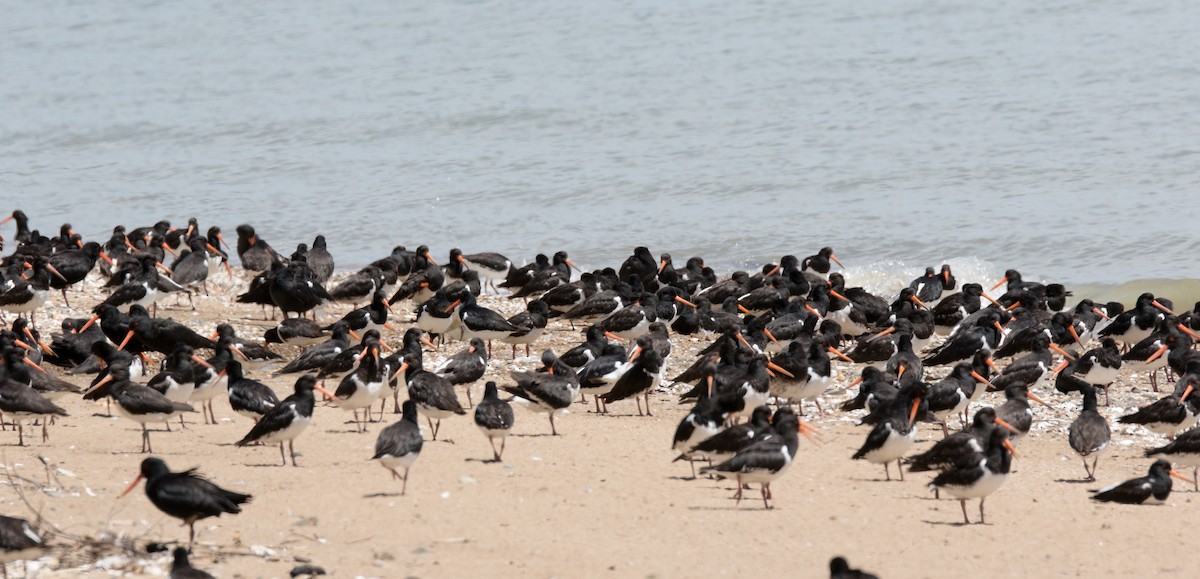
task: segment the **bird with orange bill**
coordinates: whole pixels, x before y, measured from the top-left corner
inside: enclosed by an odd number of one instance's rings
[[[284,452],[284,443],[287,443],[293,467],[297,466],[296,459],[297,454],[294,449],[294,441],[311,423],[315,406],[314,389],[332,399],[334,395],[318,385],[315,376],[308,373],[298,378],[294,386],[294,392],[268,411],[236,445],[240,447],[259,442],[266,444],[279,443],[282,462],[282,467],[287,465],[287,456]]]
[[[218,486],[192,469],[172,473],[163,460],[150,456],[142,461],[138,475],[119,496],[124,497],[144,479],[146,495],[154,506],[167,515],[180,519],[189,527],[189,550],[194,543],[196,522],[209,517],[218,517],[223,514],[236,514],[241,512],[241,506],[251,501],[253,495],[234,492]]]

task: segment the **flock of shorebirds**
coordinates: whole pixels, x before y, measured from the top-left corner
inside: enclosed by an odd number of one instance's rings
[[[109,401],[120,415],[142,425],[142,452],[152,452],[149,424],[169,424],[197,408],[214,423],[213,401],[224,397],[235,412],[256,422],[238,444],[279,444],[282,465],[296,465],[295,442],[311,421],[318,391],[330,404],[351,411],[360,429],[390,403],[402,418],[379,431],[374,458],[406,487],[409,471],[424,446],[418,416],[424,416],[435,441],[441,420],[468,413],[457,396],[462,386],[498,463],[514,423],[513,402],[547,415],[551,434],[558,434],[554,418],[577,402],[604,414],[610,404],[633,399],[639,414],[651,414],[651,394],[670,384],[693,384],[679,399],[693,406],[672,437],[678,461],[689,462],[693,474],[735,479],[739,503],[746,488],[757,482],[764,507],[771,508],[771,485],[795,460],[800,436],[820,437],[802,417],[807,403],[822,415],[821,397],[836,387],[858,388],[840,411],[866,410],[860,423],[869,429],[855,458],[903,472],[937,471],[929,487],[960,500],[964,523],[970,523],[966,501],[979,498],[979,522],[984,522],[984,499],[1003,486],[1018,444],[1031,428],[1040,384],[1082,398],[1082,410],[1069,429],[1068,443],[1081,458],[1088,480],[1095,480],[1098,457],[1110,443],[1110,426],[1097,401],[1125,370],[1150,373],[1156,392],[1160,370],[1180,377],[1161,399],[1117,420],[1163,434],[1170,440],[1144,453],[1155,458],[1147,475],[1096,491],[1093,500],[1148,504],[1167,500],[1174,477],[1198,484],[1173,470],[1172,464],[1200,467],[1199,401],[1200,357],[1192,347],[1200,321],[1197,309],[1176,313],[1170,301],[1147,293],[1130,306],[1080,299],[1068,308],[1065,286],[1027,281],[1011,269],[993,286],[957,282],[949,267],[930,268],[895,296],[879,296],[848,284],[831,249],[719,278],[698,256],[679,266],[641,246],[618,267],[579,273],[563,250],[521,266],[500,254],[451,252],[443,264],[423,245],[411,251],[403,247],[332,284],[335,263],[322,235],[288,255],[278,253],[248,225],[237,226],[236,247],[228,246],[218,226],[202,231],[194,218],[179,229],[164,221],[141,228],[116,227],[108,241],[84,241],[65,223],[54,238],[31,231],[26,214],[16,210],[1,223],[16,221],[11,253],[0,262],[0,310],[18,315],[0,335],[0,409],[23,446],[25,423],[36,420],[46,440],[50,423],[66,413],[53,399],[68,394]],[[207,335],[157,313],[156,301],[169,292],[191,299],[218,275],[233,275],[230,260],[257,274],[236,301],[283,311],[283,320],[259,341],[242,339],[228,323]],[[192,470],[173,473],[161,459],[150,457],[126,493],[141,483],[156,508],[189,524],[191,545],[196,520],[239,511],[252,497],[220,488]],[[586,339],[568,351],[542,351],[540,369],[512,372],[504,385],[487,380],[481,401],[470,400],[471,386],[484,377],[496,341],[529,351],[552,326],[582,330]],[[48,344],[36,327],[36,312],[58,290],[69,308],[68,290],[92,275],[112,291],[84,317],[65,319]],[[16,557],[28,557],[44,544],[34,528],[19,518],[2,518],[0,544]],[[674,335],[712,335],[713,341],[673,377],[667,374]],[[526,311],[507,318],[476,300],[487,291],[525,301]],[[282,399],[249,373],[299,374],[292,394]],[[466,345],[435,368],[423,365],[425,349],[455,338]],[[926,451],[913,454],[918,422],[937,424],[945,436]],[[318,323],[316,313],[334,302],[358,306],[331,323]],[[86,391],[54,375],[48,365],[94,377]],[[857,576],[840,557],[830,563],[833,577]],[[410,301],[414,318],[400,321],[391,306]],[[290,360],[269,348],[274,344],[304,347]],[[182,547],[175,555],[180,578],[192,571]],[[995,407],[982,404],[986,392],[1003,392],[1004,401]],[[843,372],[857,377],[850,384],[835,384],[835,362]],[[382,335],[403,330],[401,342],[391,345]]]

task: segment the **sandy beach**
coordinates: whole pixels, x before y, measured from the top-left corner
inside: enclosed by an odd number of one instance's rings
[[[1145,376],[1125,374],[1111,389],[1111,406],[1099,410],[1114,423],[1111,450],[1100,459],[1097,482],[1082,482],[1084,471],[1065,437],[1081,403],[1046,388],[1039,392],[1054,408],[1036,407],[1034,432],[1021,441],[1009,480],[986,503],[987,525],[963,525],[958,501],[932,498],[929,473],[906,473],[906,480],[885,482],[882,467],[850,458],[869,430],[856,424],[861,413],[832,412],[819,418],[810,406],[807,417],[821,432],[819,443],[802,438],[796,463],[774,486],[773,510],[764,510],[755,487],[738,506],[733,482],[691,479],[687,462],[672,462],[671,435],[688,408],[676,403],[680,385],[654,393],[652,417],[638,417],[632,401],[613,404],[609,415],[596,415],[577,402],[557,423],[561,436],[550,436],[546,416],[517,409],[517,422],[502,463],[489,462],[491,449],[469,416],[445,419],[438,442],[428,440],[411,473],[407,495],[371,457],[377,432],[399,418],[391,409],[364,434],[355,432],[350,413],[319,401],[312,426],[296,442],[300,468],[280,466],[277,446],[235,447],[252,422],[231,412],[226,399],[216,400],[217,425],[203,425],[200,413],[188,414],[188,429],[152,433],[155,451],[174,471],[192,467],[226,488],[255,495],[241,514],[204,520],[199,525],[193,564],[220,577],[286,577],[297,565],[317,565],[336,577],[569,577],[826,576],[828,560],[836,554],[881,577],[1038,576],[1102,577],[1195,576],[1200,564],[1178,555],[1175,535],[1196,520],[1196,492],[1180,482],[1164,506],[1140,507],[1094,504],[1087,491],[1145,474],[1150,462],[1141,451],[1165,439],[1140,428],[1114,424],[1117,416],[1155,399]],[[42,577],[165,575],[170,565],[169,552],[145,553],[147,543],[187,542],[187,528],[155,509],[141,488],[118,499],[143,460],[137,424],[104,414],[105,405],[67,396],[59,401],[71,415],[51,427],[48,443],[27,427],[26,447],[16,447],[16,432],[0,432],[0,455],[33,507],[64,535],[51,539],[59,547],[29,568]],[[267,326],[258,307],[231,303],[244,279],[227,280],[223,272],[211,287],[213,297],[196,296],[197,312],[166,297],[158,311],[207,334],[220,322],[231,322],[243,337],[259,339]],[[553,320],[546,338],[534,346],[533,356],[510,360],[508,346],[497,344],[487,377],[506,384],[509,371],[535,365],[541,348],[562,351],[580,341],[580,332]],[[38,319],[45,335],[67,314],[78,316],[103,296],[92,284],[71,296],[73,312],[55,294]],[[688,365],[708,339],[676,337],[670,375]],[[837,386],[821,400],[827,410],[853,393],[843,390],[859,369],[839,362]],[[6,515],[34,517],[7,480],[0,492]],[[290,393],[295,376],[250,375],[270,385],[281,397]],[[487,296],[480,303],[511,315],[523,308],[521,302]],[[921,425],[918,451],[941,438],[940,427]],[[464,345],[450,342],[425,356],[427,368]],[[329,322],[350,308],[331,305],[319,319]],[[977,521],[978,501],[968,502],[968,513]],[[298,350],[276,348],[288,358]],[[998,405],[1002,393],[984,399]]]

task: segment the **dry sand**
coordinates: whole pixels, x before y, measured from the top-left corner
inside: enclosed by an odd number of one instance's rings
[[[883,468],[849,458],[867,435],[855,417],[836,412],[813,421],[824,437],[819,445],[802,438],[797,462],[774,486],[774,510],[764,510],[756,488],[737,506],[731,481],[690,480],[686,462],[671,463],[670,437],[686,409],[666,390],[655,395],[653,417],[637,417],[632,401],[611,405],[612,415],[595,415],[579,403],[557,422],[561,436],[550,436],[546,416],[517,410],[517,422],[502,464],[489,463],[490,447],[469,416],[446,419],[438,442],[428,441],[412,472],[407,495],[371,457],[376,434],[399,416],[390,411],[365,434],[356,433],[347,412],[319,402],[312,427],[297,440],[300,468],[280,467],[278,447],[233,447],[252,425],[217,400],[218,425],[207,426],[193,413],[187,431],[153,432],[154,449],[175,470],[193,467],[225,487],[255,495],[242,514],[201,521],[193,564],[222,577],[284,577],[301,562],[310,562],[338,577],[461,577],[465,576],[570,577],[826,576],[829,558],[844,554],[853,565],[889,577],[1034,576],[1196,576],[1200,567],[1176,537],[1196,519],[1198,495],[1180,483],[1164,507],[1094,505],[1086,491],[1145,473],[1149,463],[1140,450],[1159,439],[1142,430],[1114,425],[1113,451],[1101,459],[1096,483],[1080,483],[1084,470],[1066,442],[1065,430],[1079,408],[1078,399],[1044,391],[1057,408],[1037,408],[1035,432],[1021,442],[1009,481],[987,501],[987,524],[964,526],[957,500],[934,500],[926,487],[929,473],[910,473],[905,482],[883,482]],[[72,415],[52,427],[46,444],[35,435],[18,448],[15,433],[0,433],[4,463],[37,484],[23,484],[30,503],[68,535],[134,543],[187,541],[187,529],[154,508],[141,489],[118,500],[117,495],[136,474],[142,457],[137,424],[100,415],[105,405],[70,397],[60,401]],[[170,566],[169,554],[137,554],[112,546],[100,563],[74,540],[58,537],[61,547],[35,565],[39,576],[163,575]],[[159,311],[207,332],[220,320],[234,323],[242,336],[259,337],[266,326],[256,306],[229,305],[241,279],[197,300],[199,312],[169,307]],[[552,321],[550,336],[536,346],[533,357],[510,361],[507,346],[498,345],[488,376],[504,383],[510,369],[532,365],[540,348],[563,349],[579,341],[579,333]],[[1100,409],[1111,418],[1152,399],[1143,376],[1126,377],[1113,387],[1113,407]],[[707,341],[676,339],[671,370],[680,370]],[[6,515],[32,516],[6,481],[0,491]],[[47,332],[68,312],[55,295],[40,326]],[[77,316],[103,296],[91,289],[71,296]],[[294,378],[258,375],[281,395],[289,394]],[[937,427],[921,426],[919,450],[942,437]],[[522,305],[488,297],[481,303],[515,313]],[[427,364],[462,347],[452,342],[427,358]],[[835,390],[823,400],[827,408],[849,395]],[[46,457],[59,471],[49,478],[38,457]],[[842,385],[857,371],[839,364]],[[330,308],[321,319],[330,321],[348,308]],[[976,522],[979,506],[972,500],[967,510]]]

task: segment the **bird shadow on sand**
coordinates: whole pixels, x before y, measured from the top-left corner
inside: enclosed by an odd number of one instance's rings
[[[939,526],[962,527],[981,525],[984,526],[991,526],[991,524],[973,522],[969,523],[946,521],[940,521],[922,520],[922,522],[931,525]]]
[[[501,464],[504,462],[501,460],[490,459],[478,458],[474,458],[470,457],[464,459],[464,462],[475,462],[483,464]]]
[[[525,433],[521,434],[510,434],[509,437],[526,438],[556,437],[561,436],[548,433],[539,433],[535,434],[529,433]]]
[[[379,498],[391,498],[403,496],[401,493],[395,492],[379,492],[367,494],[363,496],[364,499]]]
[[[1079,479],[1055,479],[1054,483],[1055,482],[1059,483],[1076,484],[1095,484],[1097,480],[1093,479],[1081,478]]]
[[[745,506],[733,505],[731,506],[692,506],[688,507],[688,510],[697,511],[715,511],[722,512],[745,511],[756,511],[765,512],[778,510],[774,507],[767,508],[760,506]]]

